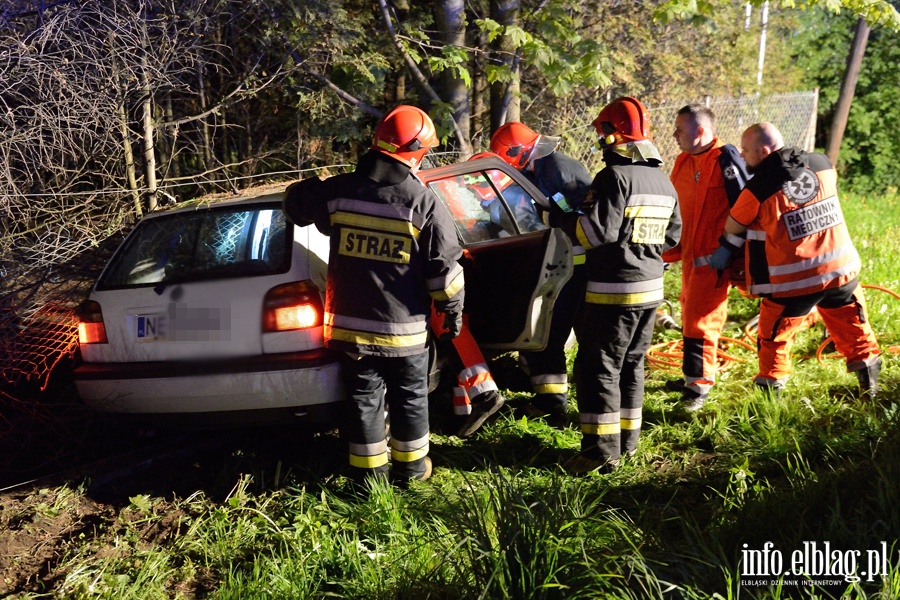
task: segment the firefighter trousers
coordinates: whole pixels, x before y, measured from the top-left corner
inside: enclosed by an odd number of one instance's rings
[[[579,317],[577,328],[579,344],[575,367],[576,388],[582,433],[582,451],[590,458],[603,461],[617,461],[623,453],[632,454],[636,449],[641,427],[644,390],[644,359],[651,342],[656,314],[656,306],[637,308],[591,304],[586,302]]]
[[[521,352],[529,369],[530,382],[535,396],[533,402],[536,407],[547,412],[566,410],[568,394],[568,372],[565,347],[584,299],[587,275],[585,265],[581,264],[574,267],[572,278],[564,286],[554,304],[547,347],[540,352]]]
[[[347,399],[342,421],[342,435],[349,444],[349,459],[354,479],[361,480],[368,476],[386,477],[390,469],[391,478],[400,483],[421,477],[426,472],[425,459],[429,451],[428,378],[428,352],[422,352],[411,356],[388,357],[366,355],[355,357],[343,353],[341,371]],[[389,411],[391,423],[390,456],[390,467],[386,432],[385,405]]]
[[[718,285],[718,272],[707,265],[694,267],[692,260],[683,259],[682,268],[682,291],[679,299],[682,307],[683,357],[682,369],[685,381],[685,387],[700,395],[708,394],[714,383],[718,365],[717,358],[718,341],[727,318],[727,299],[730,286],[727,282]]]
[[[790,356],[791,349],[796,333],[804,327],[807,314],[816,307],[835,344],[835,348],[845,357],[848,371],[854,372],[862,370],[878,361],[880,352],[876,338],[868,319],[862,288],[858,286],[858,279],[841,286],[813,294],[787,298],[764,298],[761,303],[758,336],[759,360],[759,373],[753,381],[763,387],[782,387],[792,372]]]

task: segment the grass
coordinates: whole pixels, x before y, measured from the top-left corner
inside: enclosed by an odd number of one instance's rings
[[[780,401],[754,391],[755,356],[738,348],[733,353],[748,362],[735,362],[721,377],[709,405],[694,416],[678,412],[677,394],[664,390],[668,372],[648,373],[644,429],[636,456],[610,476],[567,477],[558,466],[580,446],[574,407],[568,427],[557,429],[505,413],[469,441],[433,434],[434,478],[402,492],[380,484],[358,495],[341,476],[301,477],[305,466],[297,464],[284,485],[257,486],[261,473],[243,475],[223,501],[214,501],[200,493],[170,500],[138,495],[58,560],[53,596],[80,598],[492,598],[740,599],[827,598],[881,599],[900,598],[900,403],[896,403],[899,360],[889,349],[897,346],[900,301],[884,291],[867,292],[872,321],[885,353],[882,400],[864,403],[854,399],[856,382],[838,358],[815,359],[824,334],[820,324],[802,335],[795,348],[795,372]],[[746,557],[771,543],[787,560],[811,544],[858,555],[861,566],[884,542],[888,559],[876,576],[822,586],[780,576],[760,587],[746,585]],[[846,196],[843,209],[865,263],[862,281],[900,290],[894,256],[900,255],[900,205],[896,196],[873,199]],[[734,297],[728,334],[736,338],[755,311],[755,301]],[[41,506],[48,512],[61,512],[78,490],[66,488]],[[22,592],[19,597],[45,597],[45,593]],[[511,391],[513,405],[521,396]]]

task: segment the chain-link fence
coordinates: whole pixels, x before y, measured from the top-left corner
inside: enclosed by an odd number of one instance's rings
[[[716,135],[727,143],[739,146],[741,134],[749,126],[758,122],[768,121],[776,125],[783,134],[786,145],[800,147],[808,151],[813,150],[817,115],[818,90],[776,94],[764,96],[756,95],[738,97],[689,99],[658,106],[647,106],[651,116],[651,132],[655,143],[664,161],[663,168],[670,170],[680,151],[672,135],[675,117],[679,109],[688,104],[694,103],[706,105],[716,115]],[[602,168],[601,153],[593,150],[597,135],[592,123],[603,106],[572,106],[569,111],[543,123],[526,123],[540,133],[562,136],[561,151],[582,161],[592,174]]]

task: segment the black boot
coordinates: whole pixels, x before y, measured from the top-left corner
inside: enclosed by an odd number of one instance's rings
[[[777,383],[772,385],[756,382],[756,387],[764,394],[768,397],[773,398],[776,400],[781,400],[784,384],[782,383]]]
[[[498,411],[503,406],[505,401],[498,391],[488,391],[476,396],[472,399],[471,414],[467,416],[463,423],[457,432],[457,436],[463,438],[471,437],[484,423],[487,419]]]
[[[863,399],[875,399],[878,393],[878,380],[882,365],[882,361],[879,357],[875,362],[863,369],[856,372],[860,387],[860,397]]]

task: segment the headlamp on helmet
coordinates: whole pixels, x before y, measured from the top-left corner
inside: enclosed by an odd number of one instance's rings
[[[598,134],[601,147],[605,148],[616,145],[650,139],[650,122],[649,113],[640,101],[632,97],[621,97],[614,100],[602,109],[599,116],[592,122]]]

